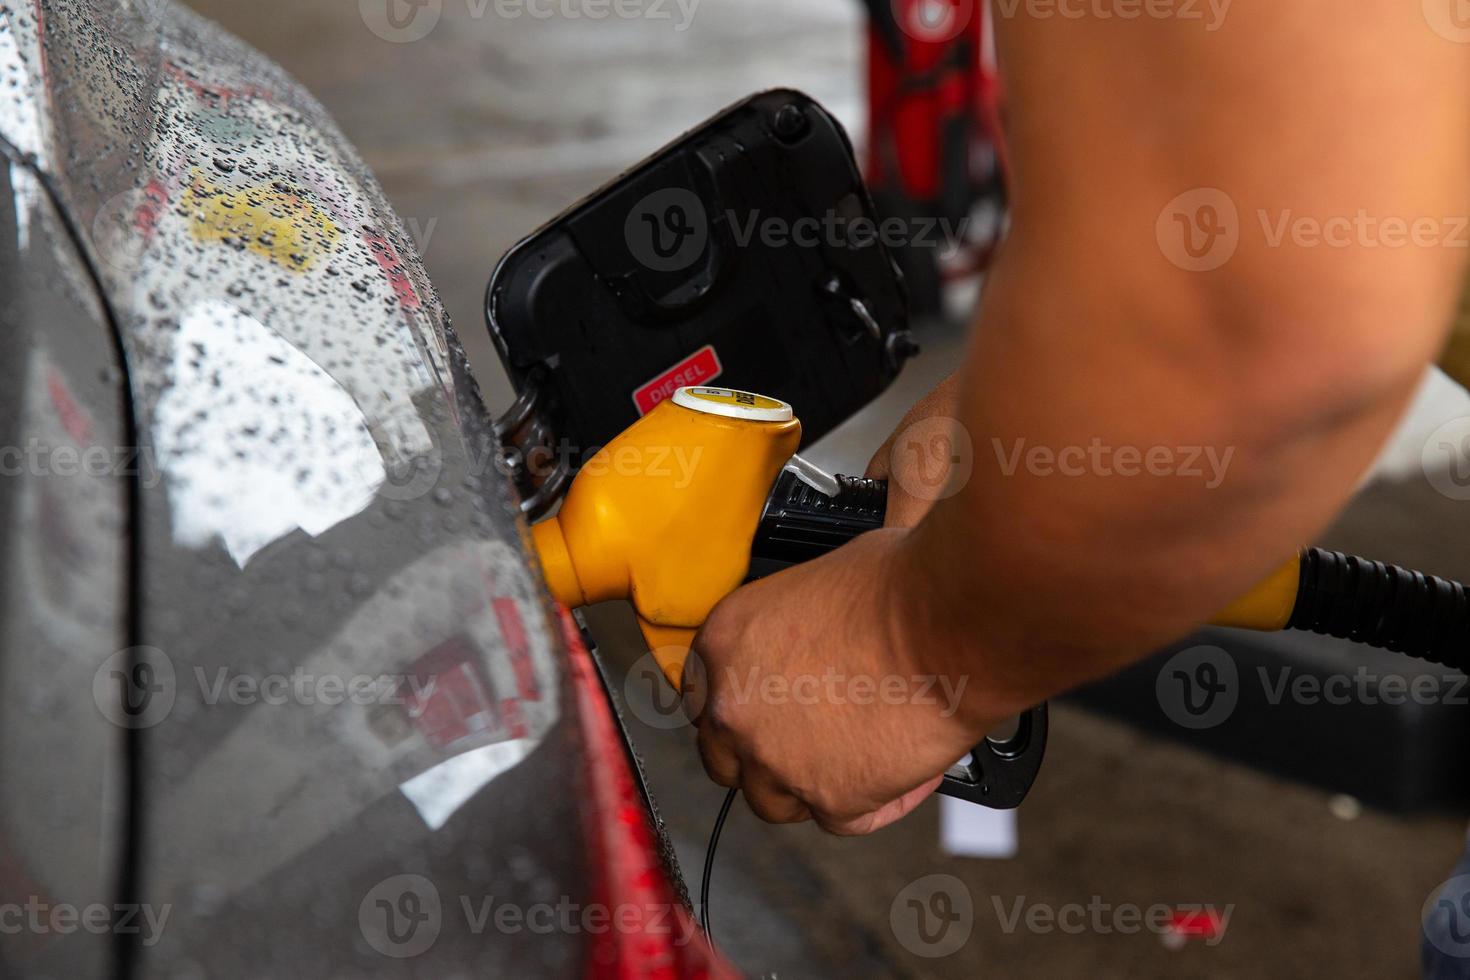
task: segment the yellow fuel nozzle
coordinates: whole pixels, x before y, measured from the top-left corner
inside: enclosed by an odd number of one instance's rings
[[[789,404],[772,398],[725,388],[682,388],[594,455],[578,472],[557,515],[533,526],[532,533],[548,587],[557,600],[571,608],[613,599],[631,600],[644,637],[670,683],[677,689],[693,637],[717,603],[741,584],[751,570],[752,548],[767,503],[790,504],[776,482],[800,443],[801,428]],[[1297,600],[1301,559],[1293,559],[1216,617],[1213,624],[1261,630],[1286,629]],[[867,508],[871,526],[882,524],[882,493]],[[796,536],[790,523],[783,528],[783,542],[790,547]],[[853,480],[823,476],[850,490]],[[793,481],[795,495],[809,493]],[[823,548],[841,543],[841,534]],[[840,492],[836,483],[826,496]]]
[[[772,398],[725,388],[682,388],[589,459],[576,476],[557,515],[533,526],[532,533],[549,589],[557,600],[571,608],[612,599],[630,600],[645,638],[669,682],[677,689],[692,638],[717,603],[741,584],[747,572],[753,538],[771,487],[800,444],[801,427],[789,404]]]
[[[1245,595],[1235,601],[1212,620],[1211,625],[1272,632],[1286,629],[1297,601],[1302,557],[1297,556],[1275,570]]]

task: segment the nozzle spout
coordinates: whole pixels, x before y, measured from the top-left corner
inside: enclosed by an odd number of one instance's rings
[[[539,555],[546,583],[554,598],[564,606],[574,609],[587,604],[583,590],[575,570],[558,517],[551,517],[534,525],[531,530],[536,551]]]

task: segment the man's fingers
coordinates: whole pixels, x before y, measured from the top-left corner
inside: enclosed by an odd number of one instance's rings
[[[724,787],[740,787],[750,809],[760,818],[768,823],[783,824],[801,822],[812,818],[807,806],[783,788],[781,783],[767,770],[759,766],[744,767],[727,739],[707,725],[701,725],[698,731],[698,748],[705,770],[713,782]]]
[[[888,479],[891,471],[891,456],[893,437],[891,437],[882,444],[869,461],[864,474],[866,479]]]
[[[811,812],[805,804],[784,789],[769,771],[757,766],[745,769],[741,782],[742,791],[751,810],[763,821],[774,824],[785,824],[796,823],[811,819]]]
[[[853,818],[839,818],[818,812],[813,813],[814,819],[822,829],[836,836],[861,836],[872,833],[883,828],[907,815],[937,789],[943,778],[941,774],[917,788],[870,812]]]
[[[697,738],[698,750],[705,769],[711,780],[717,784],[728,788],[739,785],[741,768],[739,759],[728,739],[716,731],[708,724],[701,724],[698,729]]]
[[[811,819],[811,812],[805,804],[784,789],[782,785],[769,771],[759,766],[747,767],[743,766],[728,741],[705,724],[699,728],[697,741],[700,755],[706,771],[713,782],[724,787],[740,787],[750,809],[761,819],[769,823],[778,824],[796,823]]]

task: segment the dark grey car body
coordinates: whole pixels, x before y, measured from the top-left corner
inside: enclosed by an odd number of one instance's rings
[[[568,976],[579,972],[586,941],[574,932],[496,929],[485,905],[582,902],[593,878],[577,791],[586,761],[555,622],[530,559],[510,489],[496,468],[489,417],[414,247],[368,172],[315,101],[257,53],[167,0],[0,0],[0,536],[0,975],[7,977],[209,977]],[[63,908],[108,910],[108,928],[67,927]]]

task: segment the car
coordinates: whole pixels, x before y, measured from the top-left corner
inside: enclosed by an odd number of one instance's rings
[[[276,65],[172,0],[28,0],[0,3],[0,316],[8,351],[0,363],[0,518],[5,543],[0,579],[0,974],[9,977],[681,977],[730,975],[698,932],[602,682],[573,622],[549,600],[537,572],[487,408],[411,239],[372,176],[318,103]]]

